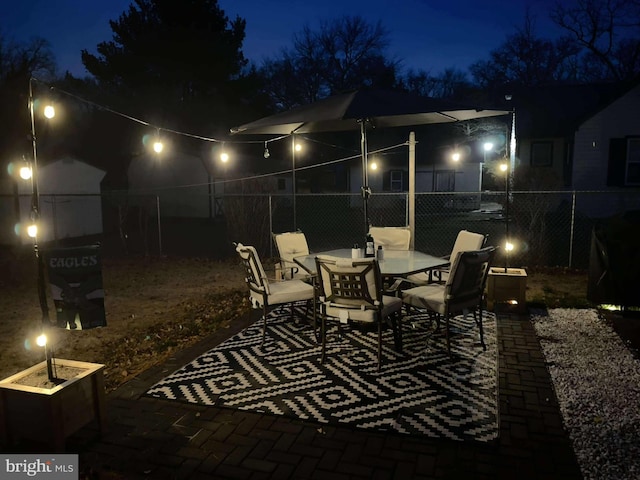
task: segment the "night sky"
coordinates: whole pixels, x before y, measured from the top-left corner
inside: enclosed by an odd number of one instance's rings
[[[390,45],[386,54],[391,58],[402,60],[402,67],[423,69],[435,75],[450,67],[464,70],[473,62],[488,58],[489,52],[498,46],[523,23],[527,6],[535,17],[538,36],[556,38],[560,32],[550,22],[547,15],[554,0],[484,0],[480,3],[476,0],[325,0],[321,2],[306,0],[220,0],[219,5],[231,20],[238,15],[247,21],[244,53],[248,59],[260,65],[263,59],[277,54],[282,48],[290,46],[293,34],[300,31],[305,24],[316,27],[319,21],[350,15],[360,15],[373,24],[379,20],[389,32]],[[108,20],[115,20],[128,9],[131,0],[37,0],[21,2],[0,0],[0,31],[6,39],[21,41],[37,36],[47,39],[52,45],[60,72],[68,70],[78,77],[86,74],[80,59],[81,48],[95,53],[96,44],[113,39]]]

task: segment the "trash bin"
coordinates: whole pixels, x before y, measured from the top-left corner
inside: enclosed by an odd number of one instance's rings
[[[100,245],[90,245],[77,247],[50,249],[45,252],[45,256],[50,286],[56,312],[56,322],[58,327],[74,330],[82,330],[106,326],[106,319],[104,307],[104,292],[102,280],[102,267]]]
[[[597,305],[604,304],[620,305],[625,310],[629,307],[640,307],[640,210],[626,212],[625,214],[608,219],[595,226],[592,231],[587,294],[588,300]]]

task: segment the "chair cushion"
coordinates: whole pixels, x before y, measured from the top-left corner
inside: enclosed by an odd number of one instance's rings
[[[267,297],[267,301],[268,305],[273,305],[312,299],[314,296],[314,290],[313,286],[300,280],[288,280],[277,282],[269,282],[270,292]],[[252,302],[254,302],[261,307],[263,301],[261,296],[252,292],[251,295]]]
[[[413,306],[417,308],[427,308],[444,315],[445,295],[445,286],[440,284],[429,284],[405,290],[402,293],[402,302]]]
[[[382,245],[384,249],[393,250],[409,250],[411,233],[408,227],[370,227],[369,234],[373,237],[375,245]]]
[[[366,323],[371,323],[376,321],[376,311],[372,309],[348,308],[343,308],[327,305],[326,310],[326,314],[331,317],[342,318],[346,311],[346,316],[349,320]],[[385,318],[393,313],[401,310],[402,304],[402,300],[399,298],[386,295],[382,297],[383,302],[382,313],[382,318]]]
[[[431,283],[429,281],[429,275],[428,273],[420,272],[421,273],[417,273],[407,276],[407,280],[412,283],[418,285]]]

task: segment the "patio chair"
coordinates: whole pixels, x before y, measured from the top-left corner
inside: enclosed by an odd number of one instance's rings
[[[306,281],[310,281],[310,276],[305,272],[301,272],[298,265],[293,259],[298,256],[308,255],[310,253],[305,234],[299,231],[288,232],[273,234],[274,242],[278,251],[279,263],[281,279],[290,279],[294,278]]]
[[[414,287],[401,292],[402,303],[420,309],[425,309],[436,316],[437,328],[440,327],[441,317],[445,318],[445,331],[447,350],[451,357],[451,350],[449,332],[449,320],[455,314],[472,312],[475,322],[479,329],[481,346],[486,350],[486,345],[484,341],[482,318],[482,308],[485,287],[490,265],[495,254],[496,248],[492,246],[477,250],[463,251],[458,253],[452,263],[450,274],[444,284],[436,283]]]
[[[373,237],[375,247],[382,246],[384,250],[409,250],[411,234],[409,227],[377,227],[371,226],[368,233]],[[384,293],[388,295],[394,295],[401,284],[400,280],[392,276],[382,276]]]
[[[318,276],[321,317],[321,334],[322,348],[321,363],[324,362],[326,351],[326,335],[327,321],[331,319],[339,321],[339,329],[342,324],[349,324],[356,327],[363,327],[373,325],[377,327],[377,369],[380,370],[382,353],[382,321],[388,321],[393,329],[395,349],[402,352],[401,312],[402,306],[401,298],[383,295],[381,276],[378,262],[375,258],[357,259],[341,259],[329,257],[317,257],[316,261]]]
[[[457,236],[450,255],[442,257],[453,261],[459,252],[464,251],[477,250],[482,248],[485,244],[487,239],[486,235],[472,232],[465,230],[460,230]],[[415,285],[423,285],[435,282],[446,282],[449,275],[451,264],[447,267],[432,270],[428,273],[420,273],[408,276],[406,280]]]
[[[375,246],[382,245],[383,249],[394,250],[409,250],[411,234],[409,227],[377,227],[371,226],[369,229],[369,234],[373,237]]]
[[[247,246],[237,243],[236,250],[241,259],[246,271],[246,283],[249,289],[249,298],[253,309],[262,309],[263,329],[261,347],[264,343],[267,325],[267,315],[269,307],[285,304],[291,304],[291,320],[294,316],[294,303],[314,300],[314,287],[300,280],[294,279],[270,282],[266,275],[256,250],[253,246]]]

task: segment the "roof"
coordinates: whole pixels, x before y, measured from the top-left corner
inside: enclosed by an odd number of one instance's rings
[[[512,93],[513,105],[516,110],[516,125],[519,137],[527,138],[560,137],[572,135],[580,125],[635,87],[639,82],[560,85],[532,87],[520,87]]]

